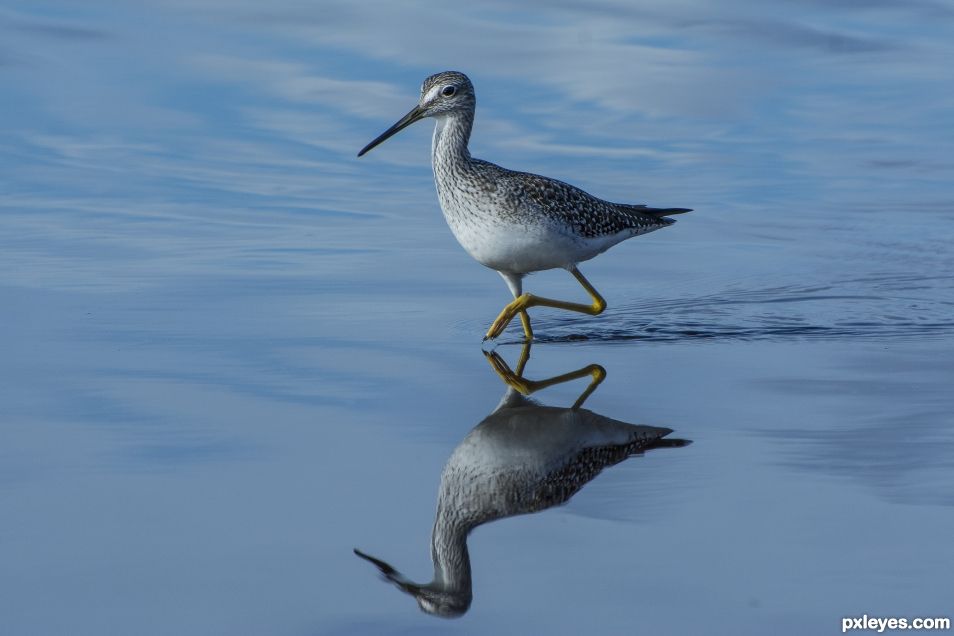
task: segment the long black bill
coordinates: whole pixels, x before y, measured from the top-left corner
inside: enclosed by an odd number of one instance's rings
[[[361,558],[368,561],[376,566],[385,579],[392,583],[407,593],[415,595],[420,591],[421,586],[410,581],[406,578],[389,564],[383,561],[354,548],[354,553]]]
[[[395,134],[424,117],[424,111],[418,106],[415,107],[391,127],[367,145],[356,156],[360,157]]]

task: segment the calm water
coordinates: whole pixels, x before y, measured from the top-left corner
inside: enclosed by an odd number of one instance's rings
[[[121,4],[97,1],[5,4],[0,10],[0,424],[0,634],[407,634],[428,633],[839,634],[842,616],[952,616],[954,580],[954,128],[954,7],[948,2],[854,3],[604,3],[583,9],[559,2],[522,13],[503,3],[471,8],[425,3],[335,4],[198,1]],[[428,166],[430,125],[418,124],[359,161],[353,154],[412,106],[422,77],[449,67],[470,73],[479,96],[474,155],[565,179],[610,199],[695,208],[671,228],[623,244],[581,268],[609,301],[608,313],[594,319],[539,310],[527,378],[543,379],[599,363],[608,373],[585,407],[602,417],[671,429],[691,446],[653,450],[607,468],[563,505],[487,523],[469,536],[474,602],[453,622],[426,615],[352,552],[355,547],[386,560],[415,582],[431,579],[430,541],[443,466],[468,433],[494,411],[506,389],[480,348],[480,337],[509,295],[498,276],[476,264],[455,244],[439,213]],[[571,276],[550,271],[528,279],[528,289],[557,298],[583,298]],[[568,408],[587,385],[582,378],[535,393],[540,404]],[[515,325],[495,351],[512,367],[521,353]]]

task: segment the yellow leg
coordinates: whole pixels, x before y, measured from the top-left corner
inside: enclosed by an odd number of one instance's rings
[[[606,376],[606,372],[604,368],[597,364],[592,364],[583,369],[592,377],[591,381],[585,390],[578,398],[571,408],[575,410],[581,407],[586,400],[596,389]]]
[[[502,357],[495,351],[485,353],[492,367],[505,383],[522,394],[528,396],[537,391],[558,384],[584,377],[590,376],[591,380],[587,387],[575,402],[571,408],[575,409],[579,408],[605,378],[607,373],[604,368],[597,364],[591,364],[577,370],[539,381],[529,380],[523,377],[523,371],[529,357],[530,344],[525,342],[517,368],[517,372],[512,371]]]
[[[522,348],[520,358],[519,358],[515,374],[516,376],[523,377],[526,365],[530,357],[531,341],[527,341]],[[504,362],[504,366],[506,369],[506,365]]]
[[[606,306],[605,300],[577,269],[574,267],[569,270],[589,294],[593,301],[591,305],[557,300],[541,297],[526,293],[521,295],[506,306],[492,324],[484,339],[490,339],[498,337],[517,314],[520,314],[528,340],[532,337],[532,333],[529,329],[529,318],[526,313],[526,309],[536,306],[550,307],[594,315],[602,313]]]
[[[520,312],[521,321],[524,331],[526,342],[531,342],[533,338],[533,332],[531,326],[530,319],[528,314],[525,310]]]

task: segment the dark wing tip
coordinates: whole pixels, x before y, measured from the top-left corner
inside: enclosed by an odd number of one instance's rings
[[[692,444],[692,440],[680,439],[673,439],[667,438],[658,440],[654,443],[654,447],[659,448],[680,448]]]
[[[668,216],[681,214],[693,211],[692,209],[686,208],[661,208],[649,207],[645,205],[622,205],[623,208],[631,211],[661,219]]]

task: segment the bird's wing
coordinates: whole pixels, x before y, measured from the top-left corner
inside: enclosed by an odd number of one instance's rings
[[[543,214],[553,217],[574,228],[579,235],[593,237],[613,235],[628,229],[647,231],[671,224],[672,220],[664,218],[665,214],[655,214],[656,208],[612,203],[589,194],[581,189],[561,181],[529,173],[515,173],[514,178],[508,181],[517,198],[530,203]]]

